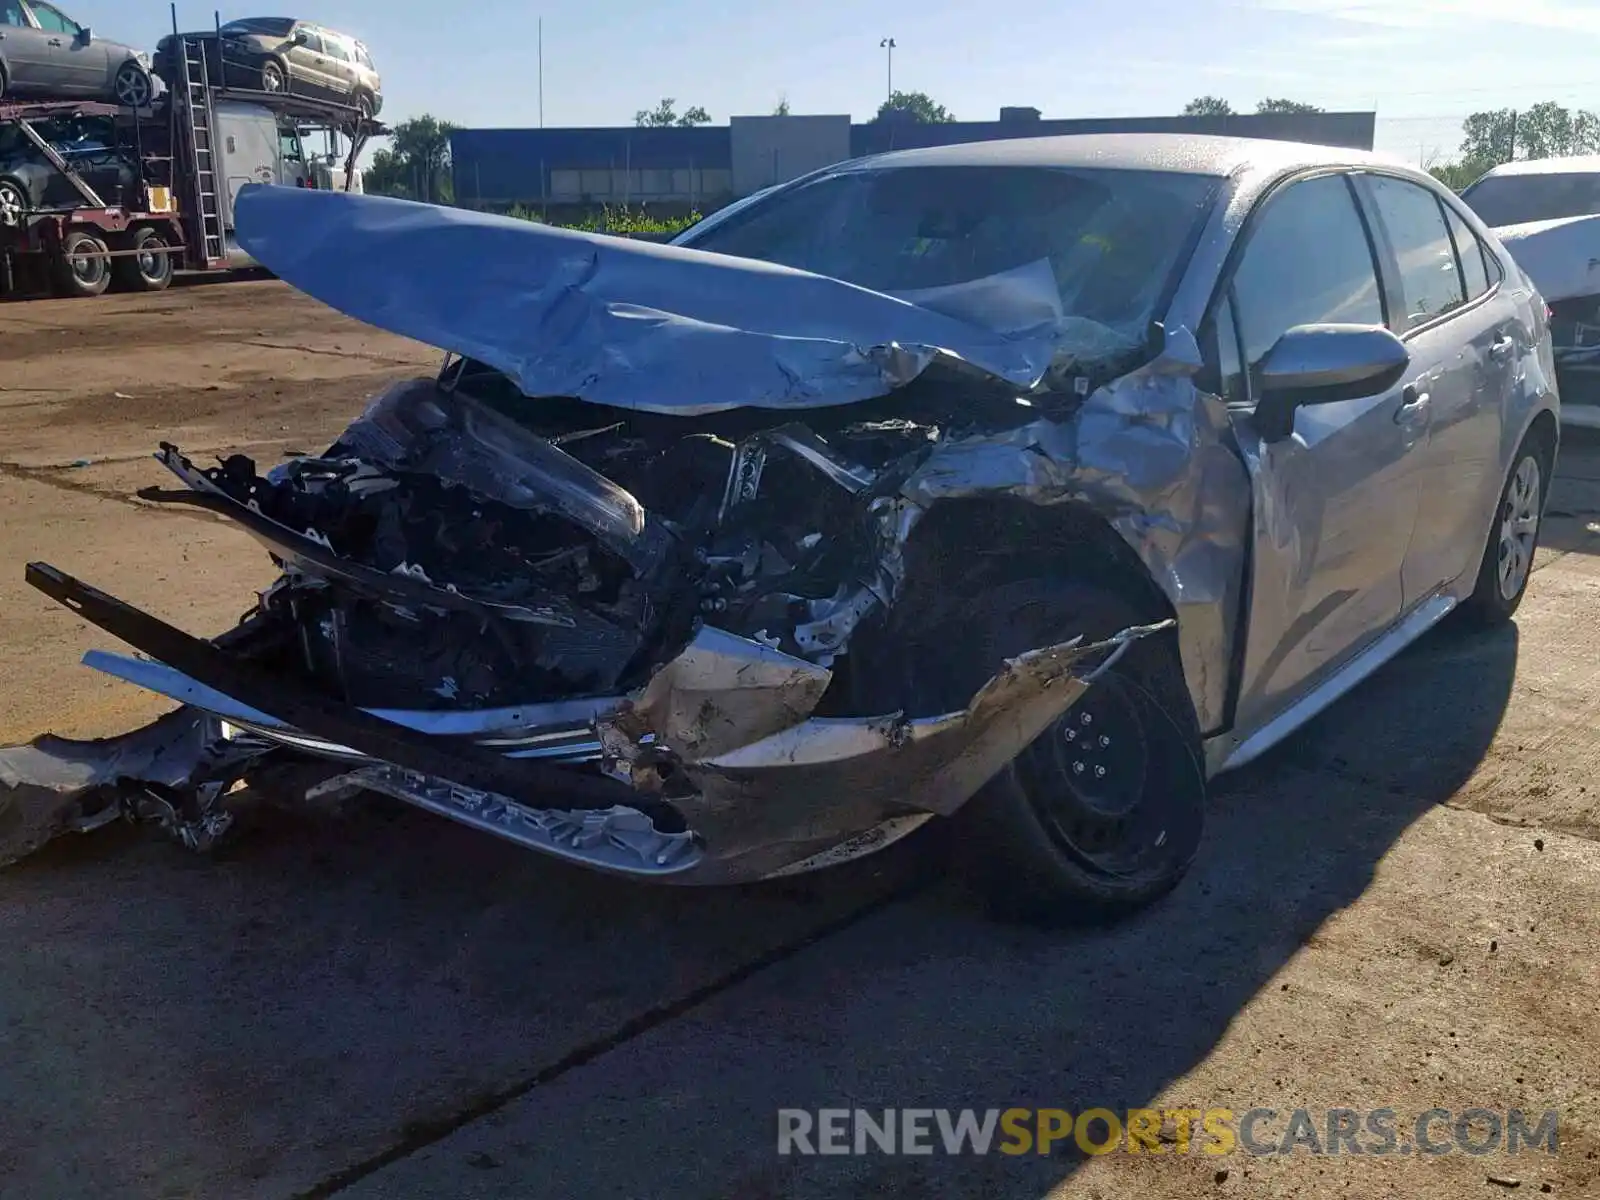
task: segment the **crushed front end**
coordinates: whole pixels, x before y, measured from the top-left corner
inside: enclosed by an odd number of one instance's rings
[[[1074,702],[1119,647],[1153,630],[1137,628],[1098,644],[1045,646],[1010,662],[959,711],[920,713],[913,704],[874,708],[850,664],[853,639],[878,636],[904,580],[906,543],[923,515],[934,455],[976,426],[992,432],[998,405],[1019,426],[1014,390],[967,376],[919,380],[887,404],[809,410],[803,423],[773,412],[737,411],[694,420],[557,399],[530,404],[500,372],[457,358],[434,380],[411,381],[385,392],[324,454],[287,460],[264,472],[240,455],[203,470],[169,444],[156,455],[182,486],[142,492],[147,500],[197,506],[232,518],[264,545],[283,571],[238,629],[212,643],[194,638],[42,563],[28,569],[32,584],[142,652],[141,658],[92,651],[88,665],[179,702],[179,712],[126,738],[87,744],[52,739],[0,754],[0,801],[14,828],[0,831],[0,861],[20,856],[53,834],[123,815],[156,820],[197,849],[227,830],[233,786],[284,758],[326,764],[301,791],[307,801],[377,791],[558,857],[610,872],[684,882],[732,882],[803,870],[867,853],[961,804]]]

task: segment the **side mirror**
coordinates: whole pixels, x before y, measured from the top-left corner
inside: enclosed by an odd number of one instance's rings
[[[86,46],[91,44],[93,39],[92,30],[88,27],[81,27],[79,31],[79,41]]]
[[[306,45],[309,41],[309,35],[304,31],[298,31],[293,35],[292,42],[296,45]]]
[[[1293,432],[1295,410],[1301,407],[1383,394],[1397,384],[1410,364],[1409,351],[1401,340],[1383,326],[1325,324],[1296,326],[1285,332],[1263,358],[1254,379],[1257,396],[1254,424],[1266,442],[1281,441]]]

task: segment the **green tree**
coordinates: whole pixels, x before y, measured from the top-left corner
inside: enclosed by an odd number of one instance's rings
[[[1538,159],[1590,153],[1600,147],[1600,118],[1591,112],[1580,110],[1575,112],[1548,100],[1533,106],[1517,121],[1517,148],[1523,158]]]
[[[1517,113],[1510,109],[1499,109],[1472,113],[1464,120],[1461,148],[1462,160],[1493,166],[1512,160],[1517,134]]]
[[[772,115],[777,116],[787,116],[791,115],[790,103],[786,95],[782,95],[779,100],[773,111]]]
[[[1491,168],[1513,160],[1561,157],[1600,151],[1600,116],[1589,110],[1570,110],[1551,101],[1537,103],[1522,113],[1511,109],[1486,110],[1471,114],[1463,121],[1460,159],[1429,168],[1433,175],[1458,192]]]
[[[1257,113],[1262,114],[1284,113],[1293,114],[1308,114],[1321,113],[1326,110],[1318,106],[1283,98],[1268,98],[1259,102],[1256,109]]]
[[[1234,115],[1234,111],[1228,101],[1218,97],[1207,95],[1192,99],[1182,110],[1182,116],[1223,117]]]
[[[711,117],[703,107],[693,106],[681,114],[676,111],[675,105],[676,101],[672,98],[663,98],[654,110],[639,110],[635,115],[636,125],[642,127],[689,127],[711,123]]]
[[[396,124],[389,136],[390,147],[375,152],[371,166],[363,173],[363,187],[368,193],[394,196],[434,203],[452,203],[453,189],[450,173],[450,135],[460,127],[425,114]]]
[[[921,123],[952,123],[957,119],[942,105],[936,104],[925,92],[912,92],[894,91],[880,107],[874,119],[880,121],[895,119],[909,120]]]
[[[1455,192],[1460,192],[1482,175],[1489,168],[1486,164],[1468,161],[1461,161],[1436,165],[1429,168],[1430,174]]]

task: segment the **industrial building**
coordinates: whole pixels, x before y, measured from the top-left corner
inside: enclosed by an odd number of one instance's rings
[[[986,140],[1110,132],[1180,132],[1271,138],[1358,149],[1372,149],[1375,126],[1374,112],[1248,114],[1219,117],[1044,119],[1037,108],[1001,108],[998,120],[928,124],[902,118],[855,123],[846,115],[735,116],[727,126],[463,129],[451,135],[455,202],[466,207],[501,212],[518,206],[562,213],[615,205],[644,206],[661,213],[708,212],[736,198],[839,161],[885,151]]]

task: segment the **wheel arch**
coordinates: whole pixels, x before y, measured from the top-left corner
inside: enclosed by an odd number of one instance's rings
[[[1533,417],[1518,445],[1530,439],[1536,439],[1543,443],[1547,449],[1545,467],[1553,469],[1555,459],[1559,448],[1560,438],[1559,422],[1553,410],[1547,407],[1539,410]]]
[[[1073,501],[1042,506],[1015,496],[1002,496],[953,499],[933,506],[915,529],[905,548],[906,578],[900,603],[926,601],[929,593],[957,591],[969,594],[973,589],[1042,574],[1071,574],[1120,594],[1153,621],[1177,616],[1175,608],[1138,555],[1107,519],[1087,505]],[[952,589],[952,568],[968,572]]]
[[[946,500],[933,506],[915,527],[904,548],[904,580],[886,620],[858,631],[857,638],[901,637],[908,631],[939,626],[977,592],[1034,577],[1071,577],[1113,593],[1126,601],[1143,621],[1178,620],[1180,642],[1184,616],[1131,545],[1103,515],[1085,503],[1073,501],[1042,505],[1015,496],[998,495]],[[1184,662],[1184,680],[1188,703],[1198,722],[1205,680],[1196,679]],[[858,657],[871,662],[871,651]]]

